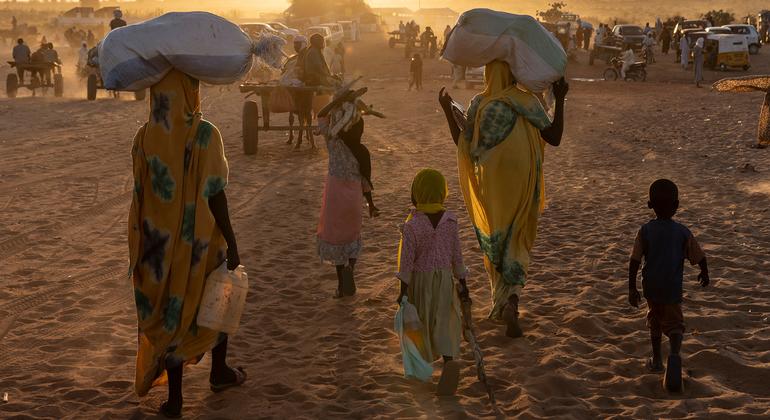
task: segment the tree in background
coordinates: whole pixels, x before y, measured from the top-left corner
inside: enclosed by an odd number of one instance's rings
[[[683,16],[677,15],[675,15],[664,20],[663,22],[664,26],[669,28],[673,30],[674,27],[680,22],[684,20],[685,20]]]
[[[714,26],[721,26],[729,24],[735,22],[735,15],[732,13],[721,9],[719,10],[712,10],[702,15],[701,18],[710,22]]]
[[[548,5],[549,9],[542,11],[537,11],[537,16],[542,20],[549,23],[555,23],[559,21],[565,13],[568,13],[563,9],[566,7],[566,3],[562,2],[555,2]]]

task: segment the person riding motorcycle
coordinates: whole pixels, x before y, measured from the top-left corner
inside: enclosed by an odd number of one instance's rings
[[[632,48],[630,48],[624,52],[620,58],[623,63],[621,69],[621,75],[622,79],[626,79],[626,73],[636,61],[636,57]]]

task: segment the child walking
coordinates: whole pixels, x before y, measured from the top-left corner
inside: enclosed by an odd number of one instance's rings
[[[461,306],[460,299],[468,299],[468,291],[465,280],[466,273],[459,240],[457,219],[454,214],[446,210],[443,204],[448,192],[446,180],[440,172],[432,169],[423,169],[414,178],[411,189],[414,210],[410,213],[402,230],[402,238],[399,248],[399,270],[397,276],[401,283],[401,290],[398,302],[405,296],[417,309],[422,325],[422,343],[420,352],[424,360],[431,362],[443,357],[444,365],[437,390],[437,395],[452,395],[456,391],[459,380],[459,364],[455,360],[459,354],[462,331]]]
[[[705,288],[709,283],[709,278],[706,257],[691,232],[683,225],[672,220],[679,206],[677,186],[671,180],[661,179],[656,181],[650,186],[648,207],[654,210],[657,218],[642,226],[636,237],[629,265],[629,304],[638,308],[641,298],[636,286],[637,274],[643,259],[642,282],[644,296],[648,303],[647,325],[650,330],[652,346],[652,358],[648,360],[647,367],[650,372],[660,373],[664,371],[661,352],[662,334],[668,335],[670,346],[670,351],[665,371],[664,385],[668,391],[677,392],[682,390],[681,360],[680,351],[685,327],[682,310],[683,278],[684,259],[689,260],[691,264],[700,266],[699,283]]]
[[[410,70],[409,89],[410,91],[414,85],[417,91],[422,90],[422,84],[423,62],[420,54],[415,54],[410,61]]]

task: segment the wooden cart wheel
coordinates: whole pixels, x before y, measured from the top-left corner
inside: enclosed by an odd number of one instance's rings
[[[259,113],[258,104],[254,101],[246,101],[243,107],[242,124],[243,146],[244,154],[249,155],[253,155],[257,153],[258,149]]]
[[[87,100],[92,101],[96,99],[97,91],[97,79],[96,75],[92,74],[88,76],[87,83]]]
[[[54,93],[55,97],[62,97],[63,95],[63,76],[60,74],[55,74],[54,77]]]
[[[146,97],[146,89],[142,89],[144,90],[136,91],[134,93],[134,97],[136,101],[143,101]]]
[[[12,73],[7,75],[6,86],[6,93],[9,98],[15,98],[17,94],[19,81],[17,75]]]

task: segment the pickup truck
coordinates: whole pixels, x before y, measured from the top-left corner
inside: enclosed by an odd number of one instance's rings
[[[642,49],[642,41],[644,40],[645,36],[641,27],[634,25],[616,25],[612,31],[612,35],[620,40],[622,45],[620,45],[623,50],[630,48],[637,50]]]
[[[321,26],[329,28],[331,35],[331,42],[330,46],[336,46],[337,43],[343,41],[344,37],[344,30],[341,24],[337,23],[326,23],[319,26]]]

